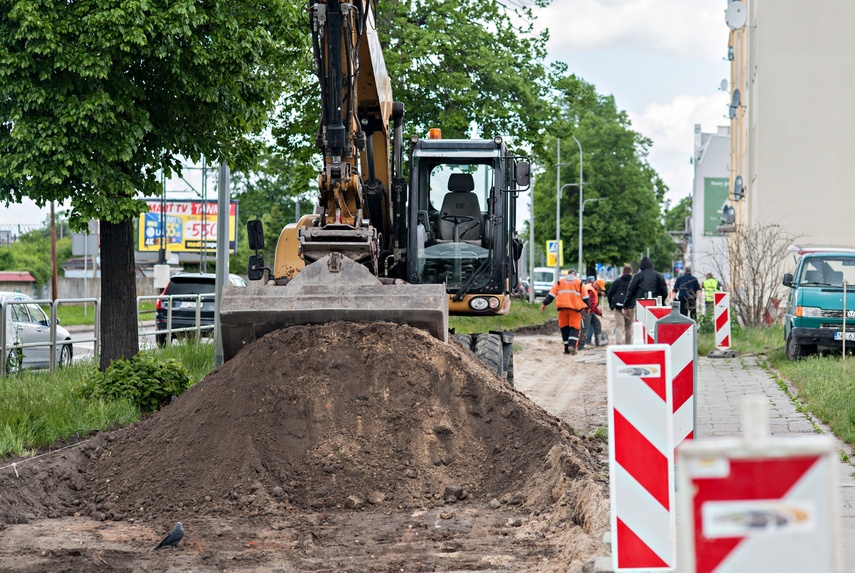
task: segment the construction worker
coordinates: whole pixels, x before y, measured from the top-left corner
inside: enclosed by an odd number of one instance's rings
[[[705,314],[711,314],[714,307],[714,293],[722,288],[718,279],[714,278],[712,273],[708,272],[702,286],[703,288],[705,304]]]
[[[542,313],[548,304],[555,300],[558,311],[558,320],[564,346],[564,354],[576,354],[576,345],[578,341],[582,320],[582,312],[589,310],[589,300],[581,281],[577,275],[575,269],[570,269],[567,275],[561,276],[544,299],[541,309]]]

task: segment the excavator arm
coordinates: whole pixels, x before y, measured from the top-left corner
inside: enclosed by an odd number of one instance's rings
[[[403,104],[393,102],[390,82],[375,27],[373,2],[362,0],[347,3],[336,0],[311,0],[309,6],[314,61],[320,89],[320,120],[316,141],[324,162],[318,178],[318,203],[315,215],[303,217],[298,224],[288,226],[280,233],[272,283],[268,286],[224,287],[220,310],[224,356],[227,361],[245,345],[270,332],[294,325],[347,321],[362,322],[390,321],[422,328],[445,342],[448,338],[448,299],[443,284],[410,284],[401,279],[406,275],[407,207],[406,179],[403,173]],[[260,222],[250,222],[250,244],[262,249],[263,239]],[[250,259],[250,277],[260,273],[257,254]]]

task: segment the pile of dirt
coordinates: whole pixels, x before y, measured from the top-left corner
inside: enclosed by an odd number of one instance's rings
[[[209,516],[274,515],[296,510],[358,509],[366,503],[379,509],[409,508],[445,503],[447,497],[525,505],[535,510],[554,503],[574,481],[597,482],[597,458],[569,426],[548,414],[488,370],[470,352],[455,344],[444,344],[418,329],[388,323],[360,324],[334,323],[318,326],[302,326],[272,333],[242,350],[234,359],[217,369],[173,403],[144,422],[98,440],[84,454],[87,459],[84,511],[100,519],[156,518],[189,512]]]

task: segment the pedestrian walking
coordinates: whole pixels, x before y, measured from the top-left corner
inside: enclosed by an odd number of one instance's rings
[[[705,304],[705,314],[712,314],[714,306],[714,292],[721,290],[721,285],[718,279],[714,278],[713,273],[708,272],[703,283],[703,289]]]
[[[624,304],[628,295],[629,285],[632,279],[632,267],[628,265],[624,265],[622,271],[622,275],[612,283],[606,296],[608,301],[609,307],[613,314],[616,326],[616,343],[621,344],[632,344],[632,324],[634,320],[635,312],[634,307],[624,312]]]
[[[541,308],[541,313],[555,299],[558,312],[558,320],[565,354],[576,354],[576,347],[579,337],[582,320],[582,311],[589,309],[589,300],[581,281],[576,274],[575,269],[570,269],[567,275],[561,276],[544,299]]]
[[[673,289],[674,295],[680,303],[680,313],[695,320],[697,319],[696,312],[698,299],[701,293],[701,287],[696,277],[692,276],[690,267],[686,266],[684,270],[684,274],[675,281]]]
[[[663,305],[668,297],[668,288],[664,276],[655,270],[651,260],[647,257],[642,257],[640,264],[640,271],[633,277],[628,289],[628,294],[625,303],[625,309],[630,308],[634,309],[638,299],[647,297],[649,292],[653,298],[660,297]]]
[[[579,339],[578,349],[583,350],[586,345],[592,345],[599,347],[599,339],[602,332],[602,325],[600,319],[602,313],[599,307],[599,289],[594,276],[588,276],[584,286],[588,295],[590,308],[588,313],[583,313],[583,321],[582,334]]]

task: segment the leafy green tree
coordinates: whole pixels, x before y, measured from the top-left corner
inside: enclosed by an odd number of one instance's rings
[[[552,118],[548,100],[549,74],[545,64],[547,33],[534,32],[534,19],[528,1],[511,3],[494,0],[390,0],[377,3],[377,27],[395,99],[405,104],[404,133],[425,137],[430,127],[440,127],[445,138],[505,136],[515,148],[525,150],[537,149]],[[314,145],[320,114],[319,88],[310,59],[300,73],[292,78],[273,132],[284,155],[296,161],[320,166]],[[533,4],[544,5],[549,1],[539,0]]]
[[[663,227],[662,231],[651,249],[650,255],[656,269],[661,271],[674,273],[673,263],[682,260],[683,252],[682,242],[685,240],[686,218],[691,215],[692,197],[688,195],[672,207],[668,201],[665,202],[665,211],[663,217]]]
[[[565,266],[576,266],[578,245],[579,211],[579,148],[570,136],[578,138],[583,153],[584,199],[602,198],[606,200],[586,203],[583,219],[583,255],[587,274],[593,274],[593,264],[599,262],[615,265],[634,260],[657,240],[662,231],[660,206],[667,187],[646,159],[651,141],[633,130],[625,112],[618,109],[613,97],[597,94],[594,86],[572,75],[557,78],[555,82],[557,117],[538,162],[545,169],[537,178],[535,188],[535,234],[539,246],[555,236],[556,198],[556,136],[561,138],[561,185],[570,183],[575,185],[565,188],[560,198],[561,236],[564,241]]]
[[[0,270],[9,271],[26,271],[31,273],[36,280],[36,285],[41,286],[47,284],[51,280],[50,247],[49,231],[45,229],[36,229],[22,234],[17,241],[5,247],[0,248]],[[71,256],[71,239],[67,237],[57,241],[57,263],[59,267]]]
[[[101,220],[103,306],[101,316],[103,339],[100,369],[104,370],[113,359],[134,356],[138,351],[136,332],[126,326],[135,322],[133,221],[146,206],[134,197],[157,195],[160,191],[158,172],[180,171],[180,155],[196,161],[202,156],[227,160],[238,171],[253,164],[259,145],[246,135],[261,130],[297,63],[305,57],[304,28],[297,3],[281,0],[262,3],[248,1],[134,0],[82,0],[60,3],[13,0],[0,5],[0,201],[17,202],[28,196],[41,206],[50,201],[71,201],[70,223],[81,229],[90,218]]]

